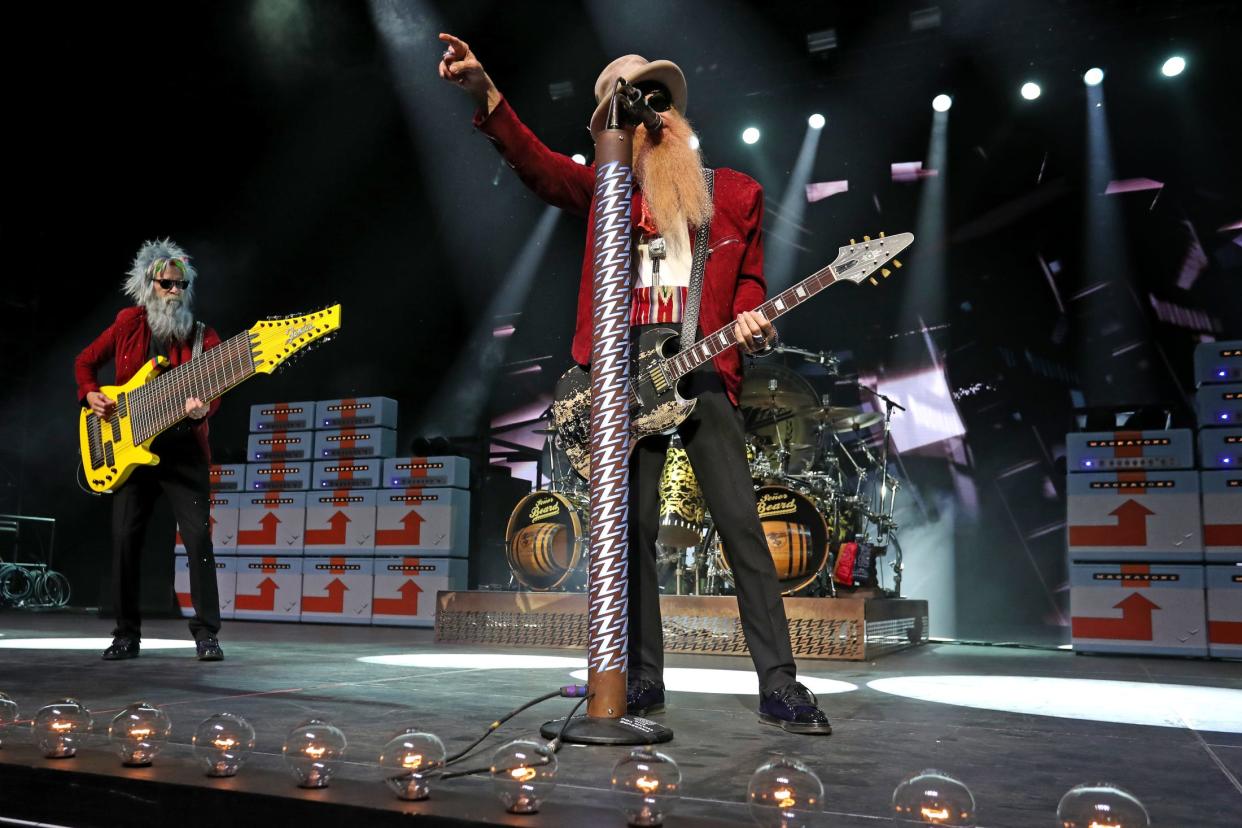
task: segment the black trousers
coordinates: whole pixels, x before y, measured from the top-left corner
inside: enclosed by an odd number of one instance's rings
[[[709,363],[689,376],[682,394],[697,396],[697,405],[678,431],[720,536],[728,550],[730,566],[734,574],[741,626],[758,676],[761,692],[772,692],[797,678],[778,578],[757,513],[756,498],[746,457],[741,413],[729,401],[721,379]],[[631,459],[629,538],[629,678],[660,680],[663,672],[663,643],[655,546],[659,525],[659,481],[669,440],[668,436],[651,436],[636,444]]]
[[[161,491],[167,496],[184,543],[189,561],[190,589],[195,615],[189,620],[189,629],[196,640],[216,635],[221,627],[215,562],[210,530],[210,496],[208,464],[192,434],[185,430],[162,435],[152,447],[161,459],[156,466],[138,468],[113,497],[113,594],[117,617],[113,636],[141,637],[141,621],[139,605],[142,548],[148,524]]]

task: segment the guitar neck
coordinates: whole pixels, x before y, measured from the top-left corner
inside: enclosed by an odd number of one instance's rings
[[[194,397],[207,404],[256,373],[249,331],[244,331],[183,364],[164,372],[128,394],[124,406],[131,420],[134,443],[139,444],[161,433],[186,418],[185,401]]]
[[[694,343],[695,345],[663,360],[670,381],[674,382],[731,347],[736,346],[737,341],[733,333],[733,322]],[[775,319],[827,288],[839,279],[830,264],[797,284],[765,302],[755,309],[770,321]]]

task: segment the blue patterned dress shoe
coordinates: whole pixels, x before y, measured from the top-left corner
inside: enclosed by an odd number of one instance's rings
[[[773,692],[762,694],[759,712],[759,719],[761,723],[778,726],[788,732],[802,734],[827,735],[832,732],[829,720],[819,708],[817,700],[813,693],[799,682],[793,682]]]
[[[215,637],[208,637],[196,641],[197,655],[197,659],[201,661],[220,661],[224,659],[224,655],[218,641]]]
[[[628,681],[627,690],[627,713],[631,715],[646,716],[650,714],[661,713],[665,712],[665,692],[663,683],[644,679]]]
[[[102,654],[102,660],[122,660],[136,658],[140,655],[140,641],[137,637],[121,636],[116,636],[111,644]]]

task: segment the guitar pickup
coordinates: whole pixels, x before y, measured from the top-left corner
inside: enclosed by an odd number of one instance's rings
[[[667,391],[670,386],[668,378],[664,371],[663,366],[657,364],[649,371],[648,376],[658,394],[662,394]]]

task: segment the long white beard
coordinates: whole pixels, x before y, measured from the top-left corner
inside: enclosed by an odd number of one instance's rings
[[[174,299],[162,299],[158,297],[153,297],[144,304],[147,315],[147,321],[152,332],[158,339],[168,342],[182,342],[187,341],[194,324],[193,313],[187,302]]]

